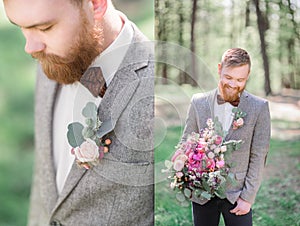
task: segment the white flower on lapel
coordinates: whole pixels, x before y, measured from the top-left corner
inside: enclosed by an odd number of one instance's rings
[[[69,144],[72,146],[71,153],[75,156],[78,166],[83,167],[86,169],[90,169],[93,166],[97,165],[99,162],[109,150],[109,145],[111,144],[111,140],[109,138],[99,137],[96,132],[99,130],[102,123],[98,118],[97,111],[97,107],[94,103],[90,102],[86,104],[86,105],[82,111],[83,116],[86,117],[86,126],[85,126],[78,122],[73,122],[68,125],[68,129],[67,136]]]
[[[92,162],[97,161],[100,155],[99,154],[99,149],[95,142],[93,141],[94,140],[88,139],[79,146],[81,147],[78,147],[74,148],[74,154],[77,160],[78,160],[81,162]]]
[[[233,128],[233,130],[235,130],[242,127],[244,124],[244,120],[243,118],[248,114],[244,112],[240,109],[236,107],[232,109],[232,113],[234,114],[234,119],[232,124]]]

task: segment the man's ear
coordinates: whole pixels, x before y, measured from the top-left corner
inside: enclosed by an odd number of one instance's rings
[[[107,1],[109,0],[91,0],[91,1],[93,5],[94,15],[94,19],[97,20],[101,20],[103,17],[107,9]]]
[[[218,73],[221,77],[222,66],[220,62],[218,65]]]

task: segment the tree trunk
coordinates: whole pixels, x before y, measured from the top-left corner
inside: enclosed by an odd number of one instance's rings
[[[190,49],[192,53],[191,56],[191,68],[192,66],[191,75],[192,79],[191,80],[191,84],[192,86],[196,86],[197,84],[197,72],[196,67],[195,50],[195,27],[197,11],[197,0],[193,0],[192,9],[191,26],[191,32],[190,45]]]
[[[289,71],[289,75],[292,86],[292,88],[297,89],[299,89],[297,82],[297,75],[298,73],[298,79],[300,74],[297,67],[297,64],[295,64],[296,59],[295,48],[295,42],[298,38],[298,41],[300,41],[300,36],[297,29],[298,26],[296,21],[295,20],[294,10],[292,8],[292,4],[290,0],[288,0],[289,12],[291,14],[292,18],[291,18],[293,26],[293,33],[288,41],[288,47],[289,51],[288,52],[289,54],[288,59],[289,65],[292,69],[293,70]]]
[[[179,23],[179,28],[178,32],[179,32],[178,42],[180,46],[184,46],[184,41],[183,37],[184,31],[184,24],[185,20],[184,15],[184,9],[183,7],[184,3],[183,1],[179,1],[178,4]],[[187,83],[187,79],[186,76],[187,76],[185,72],[180,70],[179,73],[178,77],[179,77],[178,81],[179,85],[181,85]]]
[[[155,0],[155,15],[157,16],[156,31],[157,39],[160,41],[166,42],[168,39],[168,35],[166,25],[167,19],[168,21],[167,14],[165,15],[159,10],[165,9],[168,5],[168,0]],[[156,75],[157,77],[161,77],[163,79],[156,80],[162,82],[162,84],[167,84],[168,82],[168,71],[167,64],[165,63],[157,63],[156,66]],[[165,48],[156,51],[156,56],[158,60],[158,62],[164,62],[164,60],[167,56],[167,52]]]
[[[267,53],[267,45],[265,41],[265,33],[268,27],[267,18],[267,16],[264,17],[260,9],[259,4],[259,0],[253,0],[253,1],[255,5],[257,17],[257,22],[259,33],[260,38],[261,52],[263,60],[264,73],[265,79],[264,89],[265,91],[265,95],[271,95],[272,93],[270,82],[269,62],[268,56]]]

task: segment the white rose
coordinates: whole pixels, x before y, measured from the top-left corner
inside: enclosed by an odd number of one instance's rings
[[[227,147],[225,146],[221,146],[221,152],[223,153],[227,151]]]
[[[88,139],[79,146],[81,147],[76,147],[74,151],[74,153],[77,159],[81,162],[92,162],[98,160],[99,156],[99,149],[95,142],[93,140],[89,139]]]
[[[178,160],[180,160],[184,162],[188,159],[188,158],[189,157],[184,154],[180,154],[180,155],[176,157],[175,161]]]
[[[238,127],[239,127],[243,126],[244,122],[243,118],[239,118],[236,122]]]
[[[177,186],[176,185],[173,181],[170,185],[170,188],[173,189]]]
[[[183,161],[180,159],[176,159],[173,166],[174,170],[179,171],[181,171],[183,169],[184,165],[184,161]]]
[[[221,150],[218,146],[217,148],[214,149],[214,152],[215,154],[219,154]]]
[[[208,158],[213,159],[215,156],[216,155],[212,152],[210,152],[207,154]]]

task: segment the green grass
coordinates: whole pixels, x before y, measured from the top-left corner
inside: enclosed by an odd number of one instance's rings
[[[33,105],[34,79],[35,75],[34,62],[31,57],[26,55],[24,51],[24,40],[19,30],[15,26],[0,26],[0,124],[0,141],[1,145],[0,166],[0,225],[9,226],[21,226],[26,225],[28,209],[33,159]]]
[[[258,193],[253,209],[253,222],[254,226],[267,226],[300,225],[300,206],[299,177],[300,169],[299,165],[300,155],[300,141],[289,141],[271,140],[271,147],[267,163],[273,171],[269,178],[264,180]],[[167,180],[162,180],[167,177],[160,172],[163,167],[163,163],[165,159],[170,159],[174,150],[174,146],[177,144],[182,132],[182,127],[169,127],[165,139],[155,150],[155,162],[161,164],[156,164],[156,175],[155,204],[155,218],[157,226],[192,225],[191,205],[186,207],[180,206],[171,190],[169,189]],[[219,225],[224,225],[222,220]]]

